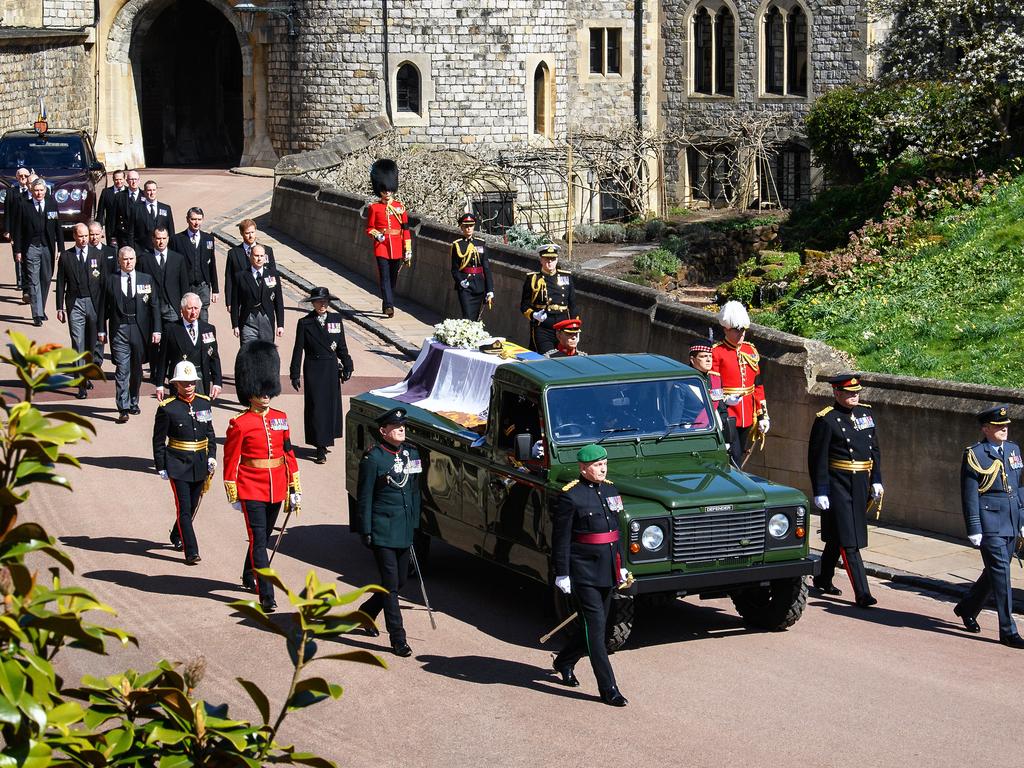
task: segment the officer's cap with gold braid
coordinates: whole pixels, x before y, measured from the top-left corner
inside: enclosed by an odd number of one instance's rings
[[[280,358],[276,345],[271,342],[257,340],[243,346],[236,355],[235,366],[235,378],[237,397],[242,405],[249,406],[252,397],[275,397],[281,393],[280,374]]]
[[[1009,405],[1002,404],[985,410],[981,412],[977,415],[978,421],[982,424],[990,424],[999,426],[1006,425],[1011,423],[1008,413]]]
[[[581,463],[588,463],[607,458],[607,451],[603,446],[593,443],[581,448],[577,454],[577,461]]]
[[[394,160],[384,158],[380,159],[373,163],[370,169],[370,174],[371,186],[375,195],[380,196],[385,190],[395,194],[398,190],[398,167]]]
[[[831,384],[834,391],[859,392],[863,388],[857,375],[849,372],[845,372],[828,377],[827,381]]]
[[[582,322],[580,318],[569,318],[555,323],[553,327],[555,331],[559,331],[569,335],[576,335],[581,332]]]
[[[539,247],[538,252],[538,256],[542,259],[546,257],[558,257],[561,248],[556,244],[552,243],[548,243]]]
[[[478,223],[476,216],[472,213],[467,212],[462,214],[458,219],[459,226],[462,226],[470,224],[474,225]]]

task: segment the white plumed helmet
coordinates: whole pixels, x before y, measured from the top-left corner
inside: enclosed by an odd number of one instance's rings
[[[733,328],[744,329],[749,328],[751,321],[748,312],[740,302],[735,300],[730,300],[723,306],[718,315],[719,324],[725,328]]]

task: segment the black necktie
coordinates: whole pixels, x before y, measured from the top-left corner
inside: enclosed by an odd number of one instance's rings
[[[163,252],[158,253],[158,264],[160,269],[163,270],[165,263],[165,256]]]
[[[133,299],[134,295],[132,285],[132,274],[127,272],[126,276],[127,280],[126,289],[126,294],[128,299]]]
[[[156,214],[155,207],[152,203],[149,206],[149,211],[151,218],[156,218]]]

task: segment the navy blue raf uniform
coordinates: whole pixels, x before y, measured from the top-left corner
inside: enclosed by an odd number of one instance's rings
[[[360,463],[357,490],[357,522],[354,531],[363,535],[364,543],[371,547],[380,575],[379,583],[388,590],[387,594],[375,593],[361,606],[361,610],[375,618],[383,608],[386,626],[394,652],[400,656],[409,656],[412,652],[408,645],[397,596],[407,580],[409,570],[410,548],[420,520],[420,477],[422,469],[418,451],[406,442],[396,445],[382,438],[380,443],[367,450]],[[382,428],[405,423],[405,409],[395,408],[378,418],[376,423]]]
[[[872,495],[881,495],[880,450],[875,430],[876,426],[870,406],[862,404],[842,405],[842,393],[857,393],[863,388],[854,374],[844,373],[827,379],[833,386],[836,402],[817,413],[809,439],[808,462],[815,502],[821,512],[822,535],[825,545],[821,560],[821,573],[814,581],[815,587],[827,594],[842,594],[831,582],[841,553],[853,587],[857,604],[865,608],[878,602],[871,594],[860,550],[868,544],[866,513]]]
[[[187,400],[179,394],[161,402],[156,413],[153,434],[153,447],[155,464],[158,471],[166,471],[175,501],[176,523],[171,532],[171,543],[177,548],[184,546],[186,564],[192,565],[200,560],[198,543],[194,531],[192,521],[204,492],[208,488],[211,470],[209,460],[216,457],[216,448],[211,401],[204,395],[197,393]],[[186,362],[178,366],[177,372],[188,370],[191,376],[196,376],[194,366]]]
[[[530,349],[543,354],[557,347],[555,324],[571,317],[578,317],[571,273],[557,268],[558,245],[547,244],[538,251],[543,265],[550,268],[528,273],[523,288],[520,307],[520,311],[530,322],[531,335]]]
[[[1009,426],[1008,406],[1003,405],[983,411],[978,417],[987,436],[965,450],[961,467],[962,507],[968,535],[974,545],[979,545],[985,567],[980,577],[953,610],[970,632],[981,631],[976,618],[990,594],[994,595],[998,617],[1000,642],[1013,648],[1024,648],[1024,642],[1018,632],[1012,613],[1011,559],[1018,534],[1023,535],[1021,475],[1024,464],[1020,447],[1016,444],[1005,440],[1000,443],[997,433]]]
[[[476,217],[469,212],[459,218],[458,223],[464,237],[454,240],[451,246],[451,272],[458,297],[463,318],[476,321],[480,319],[484,302],[493,298],[493,284],[490,267],[483,239],[473,237],[473,231],[477,223]]]
[[[555,501],[552,545],[553,566],[556,574],[556,586],[568,575],[571,592],[578,614],[577,630],[554,659],[554,667],[568,686],[580,685],[573,672],[574,665],[585,655],[589,655],[602,700],[614,706],[624,706],[627,702],[618,690],[605,643],[607,621],[613,593],[620,582],[624,561],[620,533],[619,513],[623,510],[622,496],[611,481],[593,482],[582,475],[565,486]],[[581,465],[607,458],[607,451],[599,445],[592,444],[580,449],[576,457]]]

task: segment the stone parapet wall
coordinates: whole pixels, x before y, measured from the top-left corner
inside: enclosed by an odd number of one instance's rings
[[[1013,419],[1024,419],[1024,393],[1017,390],[877,374],[865,374],[863,400],[873,405],[882,453],[882,473],[886,491],[881,522],[959,536],[964,532],[959,499],[959,467],[964,447],[978,439],[979,429],[974,414],[990,403],[1009,402]],[[746,469],[810,493],[807,469],[807,440],[816,412],[832,402],[830,386],[819,380],[839,367],[833,352],[823,344],[755,325],[749,335],[764,359],[764,378],[772,422],[765,452],[752,455]],[[581,346],[590,353],[650,351],[685,361],[688,344],[696,337],[705,337],[716,324],[711,314],[666,300],[655,291],[584,271],[575,276],[580,309],[585,325]],[[336,189],[325,189],[302,179],[287,179],[276,187],[272,210],[272,225],[367,278],[377,279],[362,214],[365,200]],[[399,279],[398,295],[458,317],[458,306],[450,275],[449,244],[459,233],[453,228],[429,221],[419,221],[414,239],[414,263]],[[528,336],[527,324],[517,310],[524,276],[537,265],[534,255],[496,243],[489,250],[495,286],[495,308],[483,314],[489,331],[525,344]]]
[[[59,44],[47,40],[44,44],[27,45],[23,43],[0,45],[0,83],[18,83],[17,87],[0,87],[0,132],[15,128],[30,129],[38,114],[39,98],[44,99],[51,126],[92,130],[93,85],[91,61],[84,45],[72,43]]]

